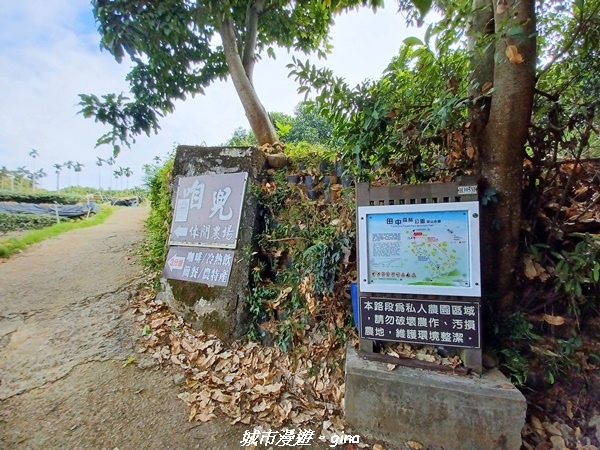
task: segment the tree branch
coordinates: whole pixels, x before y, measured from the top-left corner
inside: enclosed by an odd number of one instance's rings
[[[255,51],[257,40],[259,16],[263,12],[265,0],[249,0],[248,2],[246,14],[246,38],[243,47],[242,62],[246,75],[252,84],[253,71],[255,63]]]
[[[469,96],[473,99],[473,104],[469,111],[469,119],[471,123],[469,134],[472,143],[478,150],[481,146],[480,137],[489,120],[491,98],[482,91],[485,84],[494,82],[494,45],[489,45],[486,51],[480,52],[479,48],[481,44],[480,39],[491,39],[495,32],[495,27],[493,2],[489,0],[473,0],[472,6],[473,12],[473,22],[469,34],[469,49],[472,54],[472,71],[468,91]]]
[[[557,102],[559,99],[559,95],[555,95],[547,93],[536,88],[534,89],[534,93],[546,98],[552,101],[553,102]]]

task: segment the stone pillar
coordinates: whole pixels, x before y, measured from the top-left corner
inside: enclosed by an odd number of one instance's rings
[[[172,198],[176,195],[177,178],[181,177],[242,172],[248,172],[248,182],[241,217],[238,241],[228,286],[222,287],[184,281],[161,279],[162,288],[160,297],[174,313],[182,317],[196,329],[212,334],[227,341],[243,337],[248,330],[250,322],[248,303],[250,273],[253,267],[251,254],[256,248],[255,237],[261,226],[257,202],[252,193],[252,184],[260,183],[265,165],[265,158],[258,148],[182,146],[177,147],[173,175]]]

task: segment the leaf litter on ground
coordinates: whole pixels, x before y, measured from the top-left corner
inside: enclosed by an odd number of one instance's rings
[[[138,353],[148,353],[161,364],[170,363],[181,367],[186,374],[185,391],[178,395],[190,408],[189,420],[203,422],[212,421],[219,413],[227,416],[232,424],[261,424],[279,428],[285,425],[306,426],[319,426],[325,434],[342,433],[344,429],[343,414],[343,403],[345,386],[343,368],[345,349],[334,334],[334,326],[325,332],[314,330],[307,332],[302,345],[287,353],[276,347],[264,347],[254,342],[236,341],[228,344],[214,336],[193,329],[180,318],[171,313],[162,301],[157,299],[153,290],[145,289],[138,296],[134,306],[138,321],[143,329],[150,332],[141,337]]]

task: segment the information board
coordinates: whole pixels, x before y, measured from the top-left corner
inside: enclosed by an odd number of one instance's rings
[[[473,296],[481,294],[479,260],[479,215],[477,202],[358,207],[360,291],[365,292]]]
[[[359,333],[361,338],[365,339],[425,344],[454,347],[471,348],[480,348],[480,307],[479,302],[464,302],[366,297],[361,297],[359,301],[360,305]]]
[[[174,208],[173,219],[168,244],[173,245],[198,246],[221,248],[236,248],[242,208],[248,176],[246,172],[239,173],[207,175],[179,178]]]
[[[207,248],[174,246],[169,249],[165,266],[163,270],[163,277],[165,278],[200,283],[217,286],[228,286],[229,279],[234,259],[234,250],[223,250]]]

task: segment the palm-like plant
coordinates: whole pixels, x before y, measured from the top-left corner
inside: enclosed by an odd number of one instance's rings
[[[57,193],[60,193],[59,181],[60,173],[64,165],[56,163],[52,166],[55,168],[56,178],[56,187]]]
[[[105,162],[111,167],[116,163],[116,161],[114,157],[109,157]],[[109,189],[112,190],[112,177],[109,176]]]
[[[10,177],[10,172],[6,166],[2,166],[0,169],[0,189],[3,189],[4,187],[4,180]]]
[[[119,169],[113,171],[113,172],[115,179],[119,178],[121,182],[121,191],[122,189],[122,178],[121,178],[123,174],[123,168],[121,167],[119,167]]]
[[[70,160],[67,160],[63,165],[69,170],[68,175],[68,185],[71,185],[70,180],[70,170],[74,168],[74,162]]]
[[[97,160],[95,164],[99,167],[99,190],[102,190],[101,181],[101,170],[102,166],[105,161],[103,158],[97,157]]]
[[[76,185],[79,186],[79,184],[78,180],[79,174],[82,170],[82,169],[85,165],[81,163],[77,162],[75,162],[73,166],[74,171],[76,174]]]
[[[43,168],[41,168],[36,171],[31,173],[32,187],[33,185],[34,191],[36,186],[37,181],[47,176],[47,175]]]
[[[26,169],[26,166],[20,166],[22,167],[18,167],[13,173],[14,180],[19,182],[19,190],[23,192],[23,183],[27,176],[30,172]]]
[[[35,163],[35,159],[38,155],[39,157],[39,152],[36,150],[32,148],[30,152],[29,151],[29,156],[32,157],[33,161],[32,181],[32,189],[34,193],[36,189],[35,177],[36,179]]]
[[[130,167],[127,167],[123,169],[123,174],[126,178],[126,189],[128,189],[128,183],[129,177],[133,175],[133,172]]]

